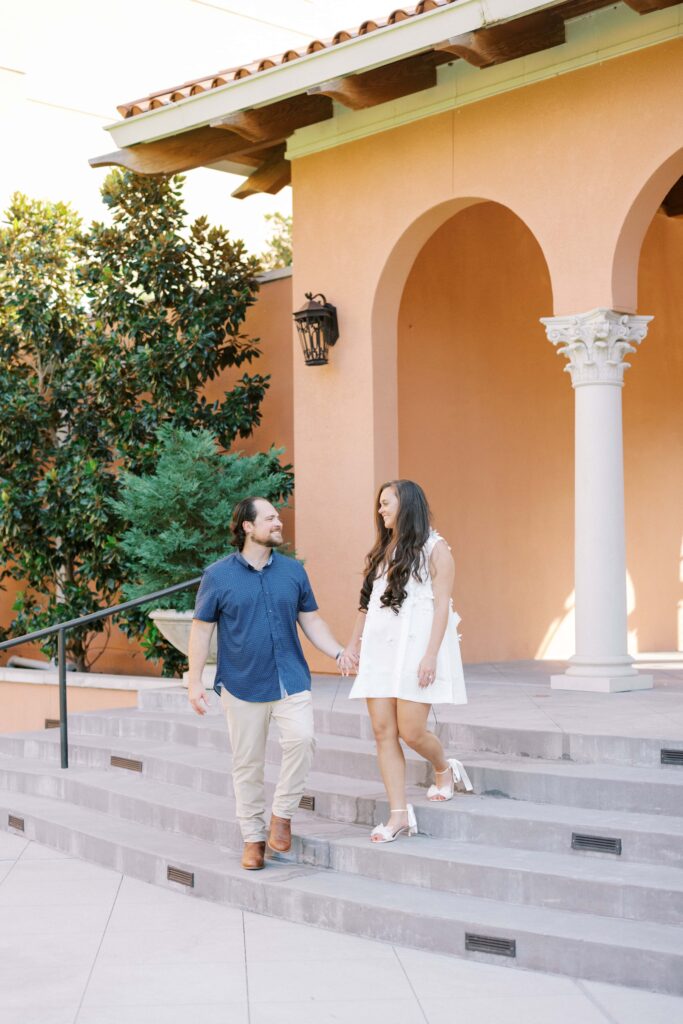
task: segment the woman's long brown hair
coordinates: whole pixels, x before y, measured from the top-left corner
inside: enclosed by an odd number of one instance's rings
[[[375,543],[366,558],[363,583],[360,595],[360,610],[367,610],[374,581],[380,573],[389,549],[393,548],[393,556],[388,566],[386,588],[380,599],[382,605],[391,608],[397,615],[407,594],[407,585],[411,575],[420,580],[427,568],[423,550],[429,535],[431,520],[431,514],[425,494],[419,485],[409,480],[395,480],[383,484],[379,489],[375,506],[377,533]],[[396,492],[399,505],[394,530],[387,529],[379,512],[379,502],[383,491],[390,487]]]

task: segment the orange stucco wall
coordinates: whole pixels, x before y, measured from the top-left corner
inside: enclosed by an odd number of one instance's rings
[[[488,203],[471,207],[441,226],[420,253],[406,283],[398,319],[399,475],[418,480],[426,489],[438,527],[452,544],[457,567],[456,606],[462,616],[463,655],[472,662],[537,656],[554,623],[562,621],[573,587],[573,395],[569,379],[537,318],[548,308],[550,287],[544,257],[529,230],[507,209]],[[633,359],[624,390],[624,428],[628,562],[635,598],[628,627],[640,650],[671,650],[677,647],[677,606],[682,593],[679,571],[683,493],[683,351],[677,332],[683,313],[683,220],[657,215],[651,226],[642,251],[639,307],[655,317],[649,336]]]
[[[542,254],[530,231],[508,210],[490,203],[471,207],[443,225],[420,252],[407,282],[399,313],[399,475],[420,481],[432,505],[435,524],[452,545],[457,569],[455,604],[462,617],[463,657],[470,661],[533,657],[547,628],[551,610],[561,608],[572,585],[572,491],[573,397],[566,375],[538,320],[550,303],[550,282]]]
[[[400,309],[436,301],[449,340],[455,324],[470,332],[476,323],[476,294],[487,356],[447,349],[448,369],[476,380],[476,396],[493,395],[490,419],[480,428],[479,462],[491,468],[490,479],[478,478],[473,435],[464,454],[455,446],[479,507],[457,513],[484,522],[493,548],[482,580],[490,593],[458,598],[492,616],[480,626],[467,625],[467,657],[529,655],[543,640],[542,626],[562,617],[572,588],[572,389],[537,320],[539,315],[585,312],[598,306],[653,314],[676,293],[660,281],[658,294],[636,289],[640,249],[646,229],[667,191],[683,173],[683,40],[676,40],[294,160],[294,296],[321,290],[338,306],[341,335],[328,367],[312,370],[294,362],[298,549],[306,556],[323,610],[340,636],[348,632],[356,605],[361,564],[372,536],[372,505],[377,484],[409,467],[418,476],[417,440],[406,439],[412,411],[405,411],[409,371],[402,363],[406,327]],[[646,533],[647,500],[634,504],[634,452],[643,451],[652,406],[670,399],[668,383],[660,400],[655,379],[667,366],[660,362],[640,402],[633,382],[649,347],[653,368],[666,332],[655,323],[627,378],[625,393],[626,445],[639,433],[626,458],[630,569],[642,582],[646,543],[634,558],[634,546]],[[434,259],[427,273],[425,245],[449,246],[439,231],[460,212],[461,231],[472,232],[482,200],[508,209],[505,259],[489,231],[487,249],[470,249],[479,277],[450,250],[451,274]],[[521,558],[500,578],[493,562],[510,538],[519,545],[524,523],[520,508],[503,509],[512,496],[525,496],[536,542],[527,535],[521,548],[535,566],[550,558],[557,572],[544,568],[538,588]],[[470,396],[458,412],[446,412],[437,402],[422,405],[444,424],[474,426],[477,400]],[[651,610],[638,626],[640,647],[675,639],[669,628],[654,629],[660,612]],[[451,451],[438,432],[423,429],[419,440],[428,452],[441,446],[444,460]],[[468,552],[459,572],[463,585],[476,577],[476,558]],[[527,447],[510,435],[509,417],[516,405]],[[671,280],[674,252],[651,254]],[[528,278],[513,267],[523,252],[536,269]],[[510,525],[503,530],[488,505],[498,499]],[[477,290],[464,295],[456,278],[455,266]],[[515,602],[529,602],[531,621],[523,624]],[[437,513],[451,502],[437,487]],[[639,588],[653,597],[654,574]],[[550,416],[559,420],[557,437],[551,437]],[[457,542],[461,539],[462,521],[453,521]],[[315,657],[315,668],[329,668],[329,661]],[[461,297],[457,310],[446,291]],[[513,229],[512,213],[526,226]],[[554,529],[543,529],[548,510]],[[676,497],[669,484],[662,500]],[[661,429],[671,431],[674,413]],[[442,396],[446,380],[434,385]]]
[[[670,219],[660,212],[652,221],[642,249],[639,277],[638,306],[643,313],[655,315],[647,338],[632,358],[624,389],[624,446],[627,544],[627,564],[633,585],[635,602],[628,624],[636,632],[639,650],[675,650],[683,647],[683,638],[678,621],[678,606],[683,607],[682,537],[683,529],[683,340],[683,217]]]
[[[262,405],[262,422],[249,439],[237,438],[232,449],[249,454],[267,450],[271,445],[285,449],[282,457],[286,463],[294,463],[292,380],[294,353],[292,343],[292,278],[287,276],[262,283],[256,304],[250,310],[245,321],[244,332],[259,340],[261,354],[258,360],[229,374],[223,374],[206,388],[207,401],[219,398],[226,389],[245,372],[271,374],[270,386]],[[294,505],[292,501],[291,507],[282,511],[287,541],[295,544]]]
[[[248,453],[266,450],[272,445],[285,448],[284,459],[293,462],[293,410],[291,401],[293,352],[291,341],[291,323],[292,299],[291,277],[287,276],[262,283],[257,302],[249,311],[244,326],[244,333],[260,340],[261,356],[251,364],[230,373],[224,373],[206,388],[207,399],[211,400],[220,397],[244,371],[272,375],[271,385],[262,404],[262,422],[251,438],[236,440],[234,448]],[[114,626],[104,651],[93,668],[100,672],[126,674],[157,675],[160,671],[146,659],[138,646],[131,642]],[[11,608],[19,586],[12,581],[6,581],[6,591],[0,591],[0,623],[8,625],[12,618]],[[292,508],[283,512],[287,538],[294,543],[294,513]],[[39,649],[21,646],[11,652],[25,657],[42,658]],[[98,638],[90,650],[94,655],[102,649],[103,641]],[[7,664],[9,652],[1,652],[0,664]],[[45,711],[44,717],[56,717]]]

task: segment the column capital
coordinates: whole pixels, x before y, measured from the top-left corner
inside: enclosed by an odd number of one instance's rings
[[[652,316],[640,316],[622,313],[606,308],[598,308],[587,312],[573,315],[541,318],[549,341],[557,347],[557,353],[566,357],[569,363],[563,369],[571,374],[573,387],[589,384],[608,384],[623,386],[623,374],[630,365],[624,358],[628,353],[633,353],[646,336]]]

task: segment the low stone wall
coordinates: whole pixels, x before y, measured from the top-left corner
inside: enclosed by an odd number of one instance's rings
[[[57,672],[53,670],[37,670],[13,668],[0,668],[0,733],[45,729],[47,720],[57,721],[59,717],[59,694]],[[171,686],[176,681],[151,677],[70,672],[67,676],[67,699],[69,713],[128,707],[136,707],[139,690]]]

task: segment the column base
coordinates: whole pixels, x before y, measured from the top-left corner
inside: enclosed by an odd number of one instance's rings
[[[211,664],[204,667],[202,674],[202,681],[206,690],[213,689],[217,668],[217,664]],[[189,672],[187,671],[183,673],[183,683],[187,688]]]
[[[551,688],[556,689],[593,692],[610,693],[649,689],[653,688],[653,676],[644,674],[635,673],[627,675],[599,676],[561,674],[551,676]]]

